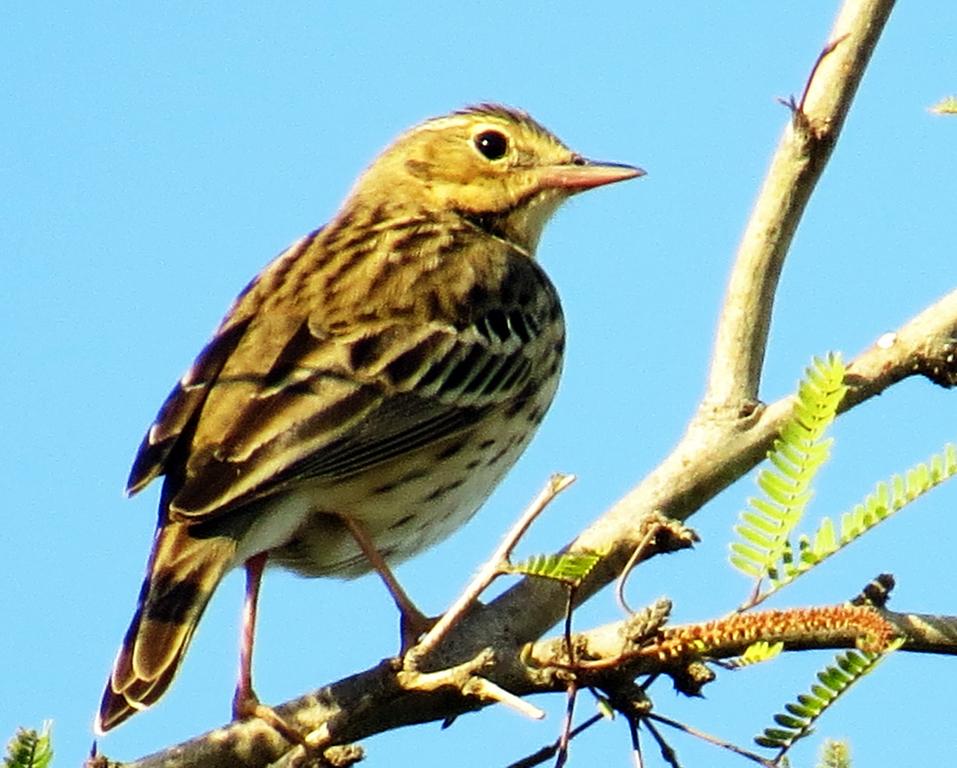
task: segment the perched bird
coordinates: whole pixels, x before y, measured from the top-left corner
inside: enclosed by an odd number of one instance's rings
[[[263,713],[251,685],[250,664],[258,587],[266,563],[309,576],[355,577],[375,568],[387,580],[412,638],[421,618],[388,572],[388,567],[444,538],[469,519],[525,448],[553,399],[562,366],[565,324],[556,289],[533,257],[542,227],[561,202],[579,191],[643,175],[637,167],[586,160],[523,112],[495,105],[479,105],[427,121],[400,136],[362,175],[332,221],[293,244],[242,291],[210,341],[165,401],[138,450],[127,485],[131,495],[163,475],[157,530],[138,604],[107,684],[95,726],[102,733],[155,702],[169,687],[212,592],[229,569],[245,566],[247,585],[239,680],[233,702],[234,717]]]

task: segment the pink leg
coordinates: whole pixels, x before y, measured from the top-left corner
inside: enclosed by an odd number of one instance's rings
[[[358,521],[341,515],[340,519],[349,531],[371,566],[379,575],[393,599],[400,613],[401,654],[405,652],[416,643],[420,635],[427,631],[435,622],[420,611],[399,583],[362,524]]]
[[[256,717],[266,722],[291,743],[304,744],[303,736],[271,708],[261,704],[253,689],[251,668],[258,606],[258,599],[263,572],[268,558],[268,553],[263,551],[245,562],[246,584],[241,633],[239,672],[233,702],[233,718],[237,720],[249,717]]]
[[[233,703],[233,712],[235,719],[249,713],[248,706],[250,702],[259,703],[253,690],[251,669],[258,605],[258,599],[263,573],[269,553],[263,552],[252,557],[245,563],[246,579],[246,586],[241,629],[239,672]]]

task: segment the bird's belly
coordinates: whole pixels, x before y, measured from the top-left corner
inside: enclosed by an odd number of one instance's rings
[[[347,478],[307,485],[268,502],[274,509],[256,517],[277,521],[286,520],[287,533],[272,538],[270,562],[308,576],[332,576],[351,578],[367,573],[371,568],[338,516],[346,516],[360,521],[380,552],[390,563],[397,563],[444,539],[470,519],[526,447],[553,395],[555,387],[546,387],[521,408],[482,423],[476,428]]]

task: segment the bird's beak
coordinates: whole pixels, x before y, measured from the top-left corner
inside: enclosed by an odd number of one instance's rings
[[[540,172],[540,181],[543,188],[563,189],[573,193],[645,175],[645,171],[640,168],[624,164],[594,161],[577,156],[570,163],[543,167]]]

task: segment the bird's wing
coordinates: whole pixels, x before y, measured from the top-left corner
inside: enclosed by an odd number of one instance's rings
[[[393,317],[369,321],[340,333],[329,333],[310,312],[264,312],[250,293],[238,301],[218,332],[168,398],[142,444],[129,481],[133,492],[157,475],[166,474],[170,516],[206,520],[310,479],[343,477],[463,431],[480,421],[491,409],[505,407],[527,387],[537,344],[548,343],[539,312],[512,301],[502,306],[485,300],[486,308],[469,308],[469,324],[457,326],[445,319],[424,323]],[[553,290],[538,268],[530,265],[535,278]]]

